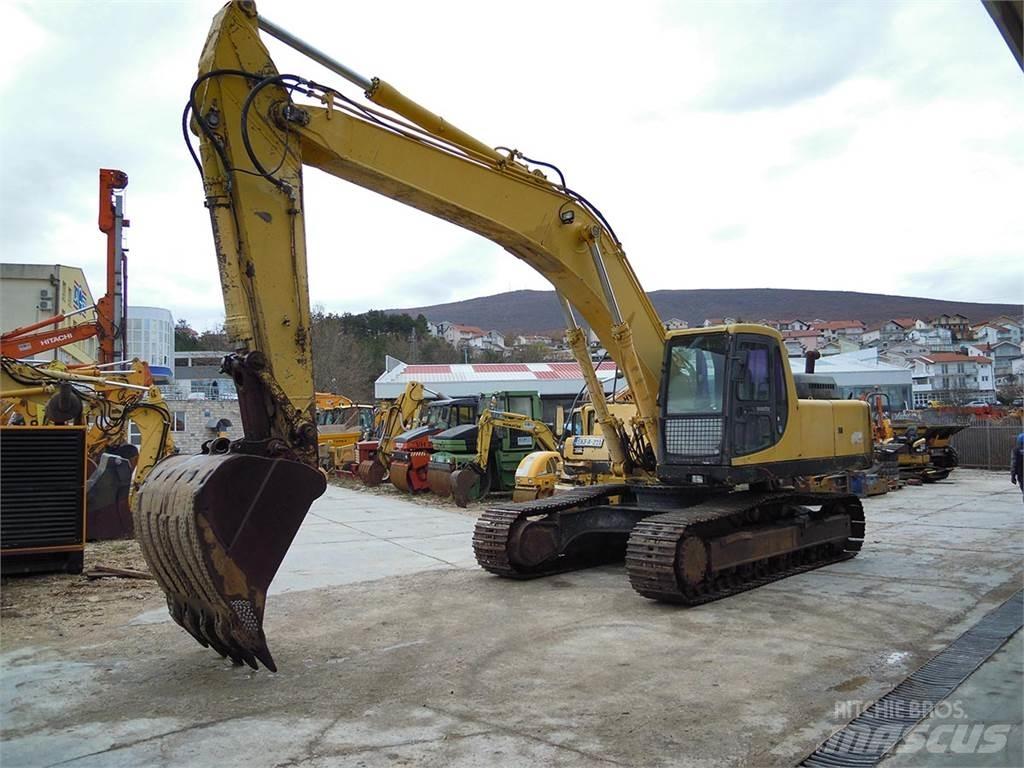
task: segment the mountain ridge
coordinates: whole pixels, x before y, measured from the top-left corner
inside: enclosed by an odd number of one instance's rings
[[[648,292],[650,299],[663,320],[677,318],[686,321],[692,327],[699,324],[706,318],[736,317],[749,321],[789,319],[814,320],[861,320],[869,325],[894,318],[913,317],[929,320],[944,313],[965,315],[973,325],[1002,315],[1021,316],[1022,305],[986,302],[972,302],[847,291],[767,289],[667,289]],[[423,314],[431,322],[448,321],[508,333],[538,334],[560,330],[565,326],[554,291],[518,290],[458,301],[410,308],[387,309],[389,313]]]

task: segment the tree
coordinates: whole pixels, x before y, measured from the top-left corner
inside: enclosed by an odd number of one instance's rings
[[[191,351],[198,350],[202,348],[199,342],[199,334],[193,329],[185,318],[179,318],[174,329],[174,347],[176,351]]]
[[[425,318],[421,316],[415,319],[405,314],[395,315],[376,310],[356,315],[349,313],[337,314],[327,313],[318,307],[313,311],[311,326],[315,385],[318,391],[332,391],[360,401],[372,401],[375,380],[384,369],[385,357],[389,355],[409,363],[451,363],[461,360],[461,354],[445,341],[429,335]]]

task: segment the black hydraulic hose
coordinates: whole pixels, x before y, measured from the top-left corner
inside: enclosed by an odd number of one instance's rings
[[[275,177],[262,165],[251,144],[248,127],[248,113],[257,94],[266,87],[276,84],[284,84],[290,81],[296,84],[309,84],[308,80],[295,75],[287,74],[279,74],[263,79],[250,90],[241,108],[240,122],[242,140],[247,154],[259,174],[279,188],[284,189],[289,185]],[[287,142],[288,132],[286,131],[285,153],[274,172],[282,166],[287,156],[288,146]]]

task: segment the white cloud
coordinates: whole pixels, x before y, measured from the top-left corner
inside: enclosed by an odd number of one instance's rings
[[[378,1],[369,20],[358,20],[349,4],[263,0],[260,12],[362,73],[380,76],[489,144],[505,144],[561,166],[572,185],[600,206],[622,238],[636,271],[647,288],[754,287],[835,288],[984,301],[1020,301],[1024,286],[1024,226],[1016,209],[1024,157],[1024,112],[1019,71],[980,4],[862,3],[824,7],[819,3],[764,6],[696,3],[518,3],[513,9],[491,4]],[[210,22],[221,2],[5,6],[5,17],[18,18],[6,98],[29,108],[5,109],[0,120],[0,161],[8,183],[0,211],[5,260],[75,262],[88,268],[94,294],[102,293],[102,238],[95,226],[95,170],[103,165],[127,170],[131,244],[130,289],[132,303],[166,306],[203,327],[223,314],[202,185],[180,137],[180,114]],[[308,172],[305,198],[312,300],[333,311],[421,305],[520,288],[547,288],[547,281],[491,243],[448,224],[315,172]],[[280,69],[338,83],[340,79],[274,41],[267,43]]]
[[[0,95],[9,88],[18,73],[27,69],[31,66],[33,59],[43,54],[54,42],[52,35],[29,15],[27,3],[14,3],[9,1],[0,6],[0,25],[4,30],[4,43],[0,48]]]

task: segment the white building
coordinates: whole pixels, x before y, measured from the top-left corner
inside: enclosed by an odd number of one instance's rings
[[[953,351],[952,332],[947,328],[927,326],[922,328],[917,326],[905,334],[906,341],[926,346],[933,351]]]
[[[912,377],[909,368],[880,362],[876,348],[867,348],[823,357],[816,361],[815,373],[830,376],[835,380],[839,397],[845,399],[849,397],[858,398],[866,392],[877,390],[888,395],[891,408],[897,411],[912,408]],[[801,357],[790,356],[790,367],[795,372],[804,371],[805,361]]]
[[[78,267],[56,264],[36,264],[0,263],[0,330],[7,332],[56,316],[79,312],[59,324],[40,328],[40,332],[56,328],[67,328],[95,321],[95,313],[91,311],[78,312],[96,304],[83,271]],[[68,364],[95,363],[98,351],[98,340],[94,337],[49,351],[38,353],[33,360],[58,360]]]
[[[831,341],[838,338],[844,338],[859,342],[859,341],[865,330],[865,326],[863,322],[858,320],[838,320],[836,321],[827,321],[814,324],[814,330],[817,330],[826,341]]]
[[[526,363],[431,364],[407,364],[389,356],[386,360],[386,369],[377,379],[374,386],[374,396],[378,399],[393,399],[402,393],[407,383],[414,381],[422,383],[426,388],[447,397],[474,396],[497,391],[522,391],[537,392],[542,402],[544,420],[553,424],[556,405],[570,406],[580,393],[585,391],[585,381],[576,362]],[[617,367],[613,362],[604,362],[597,369],[598,376],[609,396],[625,387],[625,379],[616,377]]]
[[[438,324],[439,335],[447,341],[453,346],[459,347],[471,339],[476,336],[482,336],[486,333],[479,327],[447,322],[443,322]]]
[[[974,337],[976,341],[994,345],[1001,342],[1008,342],[1020,345],[1022,337],[1022,329],[1021,324],[1008,318],[1003,317],[974,327]]]
[[[464,344],[472,348],[490,351],[504,351],[506,347],[503,335],[494,329],[485,333],[473,336],[465,340]]]
[[[916,358],[913,362],[913,387],[915,407],[925,407],[933,401],[955,405],[960,405],[976,399],[994,403],[996,385],[992,359],[982,356],[948,352],[938,352]]]
[[[141,306],[128,306],[127,328],[128,356],[147,362],[158,384],[173,380],[175,360],[174,335],[174,319],[171,312],[164,308]]]

